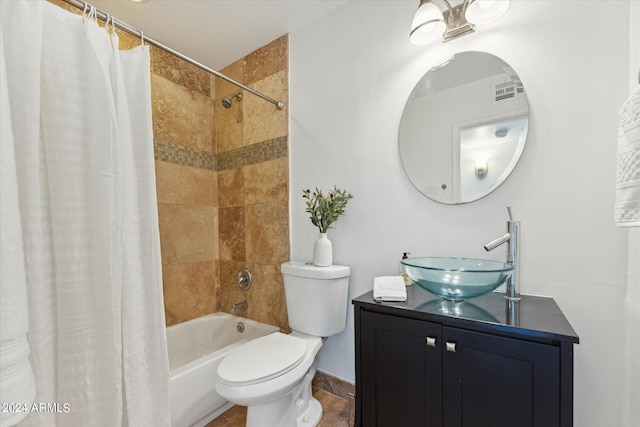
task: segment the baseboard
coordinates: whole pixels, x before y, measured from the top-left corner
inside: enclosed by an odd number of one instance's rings
[[[318,369],[312,383],[313,387],[320,389],[346,400],[351,400],[355,395],[355,384],[329,374]]]

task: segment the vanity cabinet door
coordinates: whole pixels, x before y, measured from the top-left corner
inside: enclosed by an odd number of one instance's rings
[[[442,376],[441,325],[437,324],[365,311],[361,311],[360,359],[361,375],[362,411],[360,425],[368,427],[407,427],[442,426]]]
[[[560,425],[560,356],[558,347],[447,327],[443,327],[444,346],[442,363],[443,375],[443,425],[449,427],[467,426],[480,427],[551,427]]]

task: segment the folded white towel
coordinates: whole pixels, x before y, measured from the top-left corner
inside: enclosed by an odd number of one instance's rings
[[[373,295],[375,301],[406,301],[407,297],[406,287],[402,276],[381,276],[374,278]]]
[[[616,225],[627,227],[640,226],[640,84],[623,105],[620,114],[617,147],[617,165],[616,196],[614,212]]]

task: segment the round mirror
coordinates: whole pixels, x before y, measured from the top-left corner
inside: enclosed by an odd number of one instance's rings
[[[433,200],[448,204],[467,203],[483,197],[499,186],[513,170],[524,148],[529,122],[527,97],[519,77],[511,67],[498,57],[482,52],[463,52],[454,55],[444,63],[429,70],[416,85],[408,99],[402,115],[399,132],[399,149],[404,168],[413,185],[421,192]]]

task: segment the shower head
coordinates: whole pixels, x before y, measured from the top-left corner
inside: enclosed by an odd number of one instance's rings
[[[231,95],[225,98],[221,101],[223,107],[227,109],[231,108],[232,102],[235,97],[239,102],[242,98],[242,94],[243,93],[239,92],[237,94]]]

